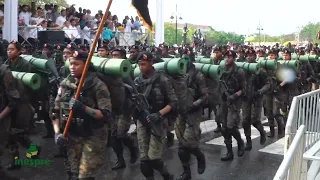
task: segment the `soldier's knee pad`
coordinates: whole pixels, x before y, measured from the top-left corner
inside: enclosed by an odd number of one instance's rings
[[[140,169],[142,173],[145,177],[149,177],[153,176],[153,170],[150,162],[152,161],[149,160],[141,160],[140,165]]]

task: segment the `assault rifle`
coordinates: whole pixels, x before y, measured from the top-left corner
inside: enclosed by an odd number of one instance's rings
[[[225,82],[226,81],[219,80],[219,82],[222,92],[228,97],[226,98],[230,97],[230,95],[228,87]],[[230,106],[231,104],[231,106],[235,111],[237,109],[234,104],[232,104],[228,99],[227,101],[227,105]]]
[[[161,125],[160,127],[158,124],[159,123],[154,123],[150,122],[150,123],[146,120],[147,116],[151,114],[150,111],[151,108],[147,100],[145,95],[141,93],[139,93],[134,84],[131,78],[127,78],[126,81],[126,83],[130,86],[131,86],[133,102],[135,105],[135,107],[138,112],[138,120],[145,126],[149,127],[151,131],[152,135],[156,136],[157,137],[161,137],[162,135]]]

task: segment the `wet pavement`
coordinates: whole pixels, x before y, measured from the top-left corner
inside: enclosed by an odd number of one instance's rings
[[[207,168],[203,175],[197,175],[197,162],[194,156],[191,158],[192,180],[271,180],[276,172],[282,160],[283,156],[279,155],[262,152],[258,152],[261,146],[259,143],[259,138],[257,138],[253,140],[253,148],[250,152],[246,151],[245,155],[240,158],[236,156],[237,147],[234,147],[235,157],[233,161],[229,162],[221,162],[220,157],[226,150],[224,146],[211,144],[201,143],[201,148],[206,156]],[[36,167],[23,167],[19,170],[10,171],[9,174],[28,180],[67,180],[67,176],[64,170],[63,159],[53,158],[53,154],[57,153],[57,148],[52,139],[42,139],[40,134],[38,135],[32,135],[32,138],[36,144],[40,144],[42,148],[40,159],[49,159],[51,164],[48,166]],[[123,170],[113,171],[110,169],[116,161],[115,155],[112,148],[108,148],[106,154],[106,159],[104,167],[100,170],[96,180],[140,180],[144,179],[140,171],[138,162],[135,164],[130,164],[129,159],[128,150],[125,148],[125,157],[127,164],[127,168]],[[170,172],[175,175],[176,179],[181,173],[182,169],[177,153],[177,141],[174,146],[166,150],[165,155],[165,162]],[[6,152],[2,158],[2,164],[5,164],[9,162],[9,156]],[[26,149],[21,148],[21,159],[25,158]],[[278,139],[270,140],[269,138],[266,145],[274,143]],[[40,130],[36,131],[44,132],[42,124],[38,124]],[[155,172],[156,176],[156,179],[162,179],[158,172]]]

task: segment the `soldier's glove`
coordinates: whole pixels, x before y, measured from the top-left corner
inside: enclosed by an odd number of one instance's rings
[[[231,102],[231,101],[235,101],[238,97],[239,96],[235,93],[233,94],[228,97],[227,96],[227,100]]]
[[[61,133],[56,133],[55,136],[55,143],[59,146],[61,147],[65,145],[66,141],[64,137]]]
[[[85,105],[78,100],[77,100],[74,98],[72,98],[69,102],[69,109],[77,110],[82,111],[84,111],[86,107],[86,105]]]
[[[160,112],[156,112],[158,113],[153,113],[147,116],[147,118],[146,118],[149,123],[156,123],[161,119],[161,115]]]

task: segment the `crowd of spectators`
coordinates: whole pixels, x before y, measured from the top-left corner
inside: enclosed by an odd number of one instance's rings
[[[32,45],[36,45],[38,38],[38,31],[55,30],[63,30],[65,34],[65,39],[66,43],[85,44],[90,44],[95,37],[97,29],[102,19],[103,13],[100,9],[97,14],[92,14],[91,10],[79,7],[77,11],[73,5],[67,8],[63,8],[52,4],[46,4],[43,6],[39,6],[34,2],[29,5],[25,5],[19,6],[18,12],[19,40],[20,43],[27,42]],[[110,11],[107,21],[104,24],[104,29],[100,39],[107,43],[113,39],[118,43],[120,32],[136,34],[136,38],[135,41],[138,41],[140,36],[144,31],[142,24],[140,21],[138,16],[133,19],[133,17],[125,16],[124,20],[119,22],[117,15],[112,15]],[[4,5],[0,5],[0,27],[3,27],[4,12]]]

